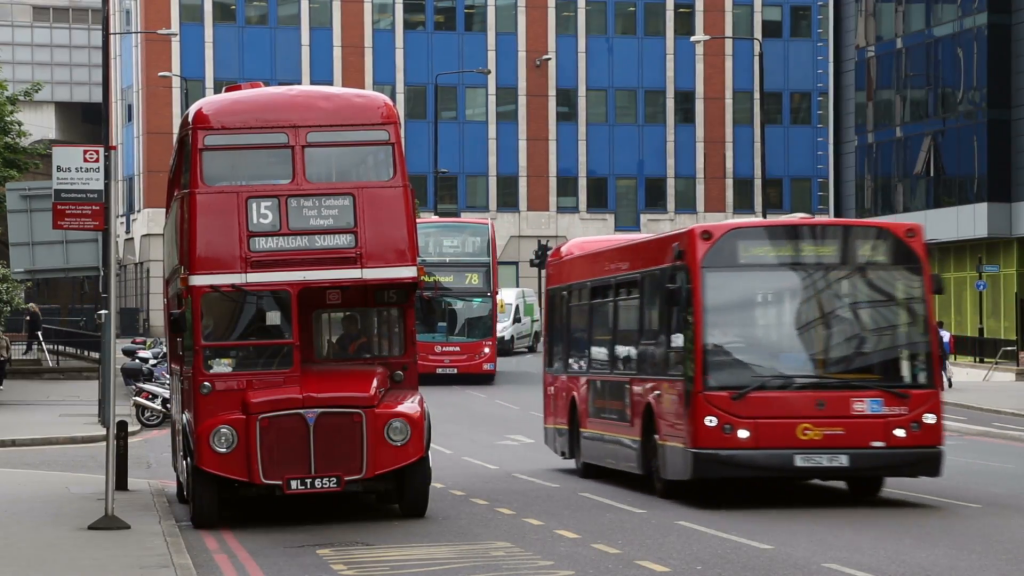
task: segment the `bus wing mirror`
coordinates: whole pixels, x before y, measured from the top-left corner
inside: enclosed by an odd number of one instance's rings
[[[186,331],[186,326],[185,311],[182,310],[169,311],[169,329],[172,334],[177,335],[183,335]]]
[[[932,275],[932,293],[935,295],[944,295],[944,285],[941,275],[933,273]]]

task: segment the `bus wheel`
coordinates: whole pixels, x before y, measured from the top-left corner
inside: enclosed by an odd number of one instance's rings
[[[537,332],[533,336],[531,343],[526,350],[530,353],[534,353],[537,352],[539,346],[540,336]]]
[[[186,495],[185,486],[180,477],[176,472],[176,497],[177,501],[181,504],[188,504],[188,499]]]
[[[852,478],[845,481],[850,494],[854,499],[861,500],[871,499],[877,497],[882,490],[884,483],[884,478],[878,477],[869,477],[865,478]]]
[[[571,415],[570,434],[570,448],[573,455],[576,469],[579,477],[585,479],[595,478],[597,475],[597,468],[595,465],[588,463],[583,460],[581,444],[581,434],[575,412]]]
[[[189,458],[187,462],[189,487],[188,494],[191,522],[194,528],[199,529],[215,528],[220,522],[220,486],[216,477],[199,469]]]
[[[425,516],[428,508],[432,473],[429,456],[426,455],[407,467],[403,472],[398,504],[399,510],[402,516],[408,518],[421,518]]]
[[[643,449],[644,465],[646,473],[649,479],[652,491],[658,498],[667,499],[674,497],[674,483],[663,478],[660,473],[660,465],[657,438],[653,432],[653,424],[648,424],[642,441]]]

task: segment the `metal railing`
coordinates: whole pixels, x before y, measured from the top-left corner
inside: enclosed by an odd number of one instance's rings
[[[982,381],[987,381],[991,373],[1000,361],[1000,358],[1004,352],[1012,352],[1016,353],[1018,347],[1014,346],[1006,347],[1000,350],[995,359],[983,377]],[[1019,361],[1018,357],[1015,353],[1012,361],[1015,366],[1018,365]]]
[[[39,360],[50,366],[61,366],[61,361],[76,360],[91,363],[99,363],[101,348],[101,334],[54,326],[44,325],[42,331],[32,336],[20,332],[14,333],[9,332],[5,334],[11,342],[12,352],[12,360]]]
[[[1012,339],[992,338],[988,337],[980,338],[976,336],[958,335],[953,335],[954,349],[950,359],[969,362],[987,362],[996,359],[1005,348],[1016,348],[1017,342]],[[1014,366],[1018,366],[1018,361],[1015,357],[1012,361]]]

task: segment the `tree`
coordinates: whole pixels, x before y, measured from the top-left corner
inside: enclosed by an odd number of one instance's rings
[[[5,187],[9,182],[18,180],[23,174],[40,166],[39,157],[47,153],[47,146],[27,144],[30,135],[18,115],[20,103],[33,100],[43,87],[41,83],[34,83],[28,87],[20,90],[12,90],[5,81],[0,80],[0,187]],[[2,206],[6,207],[5,200]]]
[[[23,300],[25,287],[22,282],[14,278],[10,269],[6,266],[0,265],[0,328],[13,311],[23,309],[25,305]]]

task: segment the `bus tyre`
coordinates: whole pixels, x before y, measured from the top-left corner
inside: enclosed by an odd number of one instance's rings
[[[220,522],[220,488],[217,477],[202,470],[195,466],[190,459],[188,463],[188,479],[190,486],[187,494],[189,502],[190,520],[194,528],[199,529],[215,528]]]
[[[188,504],[188,501],[186,493],[185,486],[180,477],[176,472],[176,497],[177,501],[181,504]]]
[[[857,500],[862,500],[871,499],[877,497],[882,490],[884,483],[884,478],[878,477],[869,477],[865,478],[852,478],[845,481],[849,492],[852,497]]]
[[[429,505],[430,487],[432,479],[432,473],[429,454],[424,456],[406,468],[403,472],[398,502],[399,511],[404,518],[423,518],[426,514]]]
[[[643,440],[643,445],[644,467],[649,480],[652,492],[659,498],[666,499],[671,499],[674,495],[674,483],[665,479],[661,476],[659,454],[657,439],[652,430],[648,429],[645,434]]]
[[[597,477],[597,468],[595,465],[588,463],[583,460],[581,445],[581,434],[575,413],[571,415],[570,434],[570,446],[578,476],[583,479],[589,479]]]
[[[526,350],[530,353],[534,353],[537,352],[539,346],[540,338],[540,334],[536,332],[533,336],[531,343]]]

